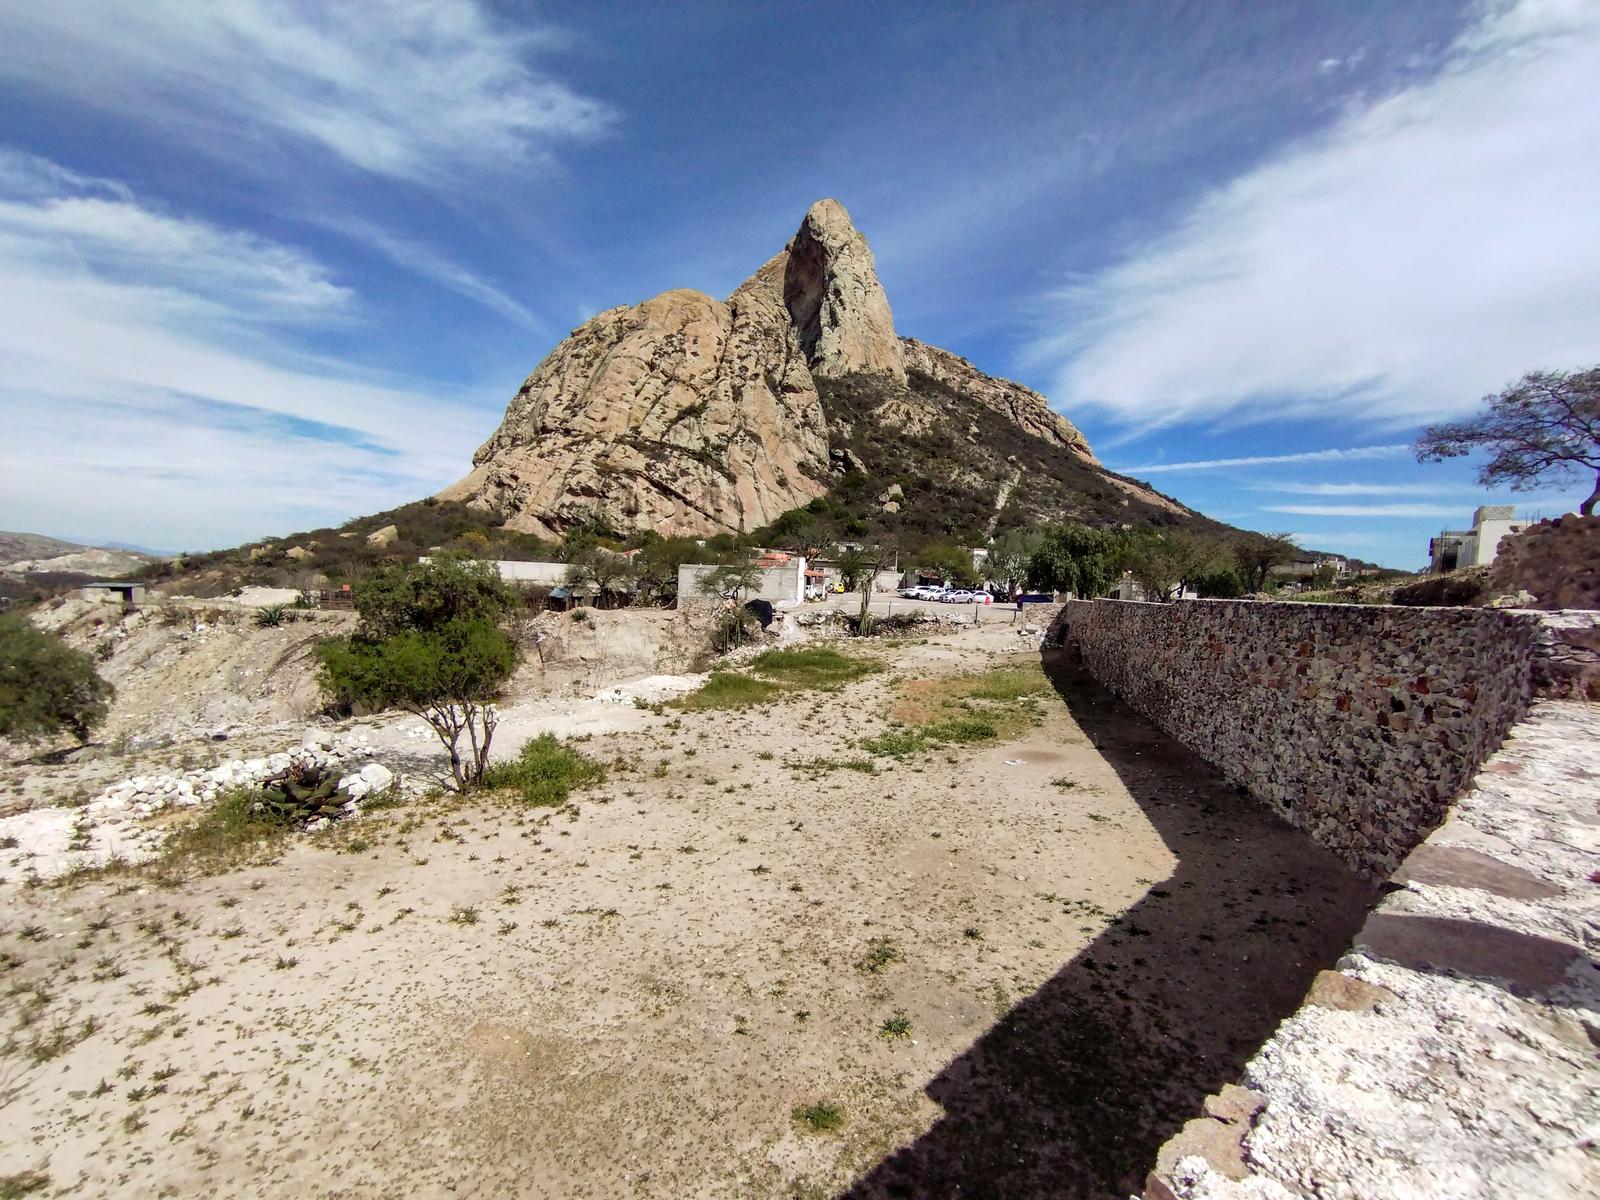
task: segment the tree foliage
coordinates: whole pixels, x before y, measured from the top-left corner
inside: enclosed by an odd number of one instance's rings
[[[1121,562],[1151,601],[1166,601],[1191,588],[1201,579],[1217,569],[1226,559],[1226,549],[1215,539],[1177,528],[1160,531],[1141,531],[1124,539]]]
[[[1524,491],[1581,473],[1594,472],[1595,488],[1579,507],[1580,514],[1592,515],[1600,498],[1600,370],[1599,366],[1578,373],[1534,371],[1500,393],[1483,398],[1487,410],[1467,420],[1428,426],[1413,447],[1418,461],[1435,462],[1483,451],[1490,455],[1479,470],[1478,481],[1484,487],[1508,485],[1514,490]]]
[[[361,620],[355,635],[327,640],[321,647],[321,685],[337,702],[370,710],[400,708],[426,719],[448,751],[456,789],[465,790],[482,782],[497,720],[493,702],[519,661],[515,641],[497,624],[515,600],[491,565],[445,557],[426,563],[386,566],[356,588],[355,601]]]
[[[763,576],[762,568],[751,558],[742,556],[718,565],[698,582],[698,591],[704,596],[725,600],[737,600],[750,591],[760,587]]]
[[[1000,587],[1006,595],[1012,595],[1021,590],[1027,579],[1032,558],[1043,543],[1045,536],[1041,531],[1018,528],[1006,531],[992,542],[987,562],[989,578]]]
[[[65,729],[81,743],[86,743],[93,728],[104,720],[115,689],[98,675],[91,656],[68,646],[59,636],[37,628],[20,614],[0,615],[0,736],[28,741],[54,736]]]
[[[620,596],[632,591],[640,574],[633,560],[622,554],[593,544],[569,558],[565,581],[572,587],[594,587],[602,607],[608,607]]]
[[[1029,585],[1033,588],[1055,592],[1070,592],[1081,599],[1090,599],[1106,594],[1117,576],[1119,548],[1122,540],[1118,535],[1080,525],[1069,525],[1047,530],[1042,537],[1038,547],[1029,558],[1026,574]]]
[[[379,565],[354,586],[354,604],[361,618],[361,636],[380,639],[405,630],[430,630],[459,619],[496,621],[516,604],[516,598],[491,562],[440,555],[425,563],[390,562]]]
[[[1265,591],[1273,567],[1290,562],[1300,551],[1291,534],[1285,533],[1268,534],[1248,532],[1231,543],[1230,552],[1237,569],[1239,580],[1245,592],[1255,593]]]

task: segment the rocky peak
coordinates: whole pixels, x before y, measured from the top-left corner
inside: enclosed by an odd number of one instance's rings
[[[830,198],[812,204],[787,250],[782,282],[782,298],[813,376],[835,378],[854,373],[880,373],[904,383],[905,370],[889,304],[876,272],[873,254],[842,204]],[[752,283],[771,277],[776,259],[761,270]]]

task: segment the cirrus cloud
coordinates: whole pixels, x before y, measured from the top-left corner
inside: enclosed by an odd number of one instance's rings
[[[1174,229],[1092,280],[1058,294],[1053,333],[1037,339],[1034,355],[1057,370],[1056,396],[1066,407],[1097,407],[1141,429],[1220,417],[1260,421],[1341,415],[1397,427],[1463,411],[1527,370],[1588,365],[1600,356],[1600,223],[1600,155],[1600,5],[1581,0],[1526,0],[1496,6],[1453,45],[1432,78],[1351,108],[1322,134],[1296,144],[1201,200]]]
[[[311,144],[369,173],[439,186],[456,182],[460,171],[519,165],[558,143],[600,135],[615,121],[612,110],[531,66],[532,55],[560,41],[550,29],[514,30],[489,18],[473,0],[373,0],[360,4],[326,4],[308,0],[229,0],[225,3],[195,3],[190,0],[78,0],[69,4],[0,4],[0,78],[144,123],[171,138],[233,160],[253,160],[265,145],[291,151]]]

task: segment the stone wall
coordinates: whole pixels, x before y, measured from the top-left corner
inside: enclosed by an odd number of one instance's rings
[[[1432,828],[1531,701],[1544,626],[1539,614],[1487,609],[1446,609],[1228,601],[1189,601],[1167,605],[1103,600],[1066,604],[1047,639],[1073,649],[1094,676],[1171,735],[1359,870],[1387,876]]]
[[[1146,1184],[1145,1200],[1249,1200],[1296,1196],[1554,1199],[1598,1194],[1591,1131],[1600,1120],[1600,1061],[1593,1052],[1593,1014],[1600,1009],[1600,969],[1584,933],[1595,917],[1592,844],[1600,782],[1593,773],[1594,747],[1600,743],[1600,706],[1541,699],[1484,768],[1443,825],[1412,852],[1337,969],[1320,973],[1302,1005],[1246,1065],[1240,1085],[1226,1085],[1162,1150]]]

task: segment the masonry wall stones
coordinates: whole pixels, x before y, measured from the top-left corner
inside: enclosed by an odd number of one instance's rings
[[[1447,807],[1530,704],[1544,627],[1539,614],[1501,610],[1191,600],[1169,605],[1099,600],[1066,604],[1046,640],[1072,649],[1095,677],[1173,736],[1359,870],[1386,877],[1446,814]]]

